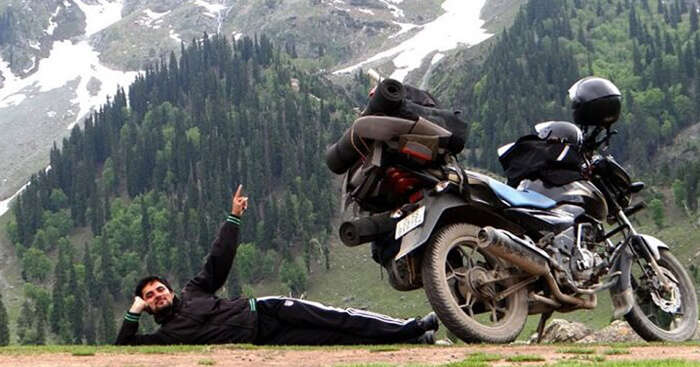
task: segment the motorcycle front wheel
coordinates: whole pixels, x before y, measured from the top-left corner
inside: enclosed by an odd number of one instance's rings
[[[524,327],[528,316],[527,289],[522,288],[499,300],[495,296],[516,282],[510,277],[495,279],[505,273],[505,262],[478,251],[477,236],[480,227],[462,223],[445,226],[433,235],[425,251],[422,267],[423,284],[428,299],[432,307],[443,323],[449,330],[465,342],[494,343],[508,343],[516,339]]]
[[[644,339],[648,341],[666,341],[675,342],[686,341],[693,337],[698,324],[698,310],[696,293],[692,281],[682,265],[668,250],[661,249],[660,258],[657,262],[662,272],[669,281],[669,286],[665,287],[648,262],[639,258],[634,259],[631,268],[631,285],[634,293],[635,303],[630,311],[624,316],[631,327]]]

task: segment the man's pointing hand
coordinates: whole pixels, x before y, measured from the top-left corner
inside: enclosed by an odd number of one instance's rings
[[[232,209],[231,213],[237,217],[241,217],[247,208],[248,204],[248,196],[242,196],[242,187],[240,183],[236,192],[233,197],[232,202]]]

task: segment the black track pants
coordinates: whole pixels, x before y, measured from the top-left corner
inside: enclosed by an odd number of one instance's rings
[[[315,302],[283,297],[265,297],[256,300],[256,307],[258,314],[258,333],[254,344],[290,345],[322,345],[408,343],[414,342],[425,332],[417,324],[415,320],[402,320],[379,314],[355,309],[342,309],[331,307]]]

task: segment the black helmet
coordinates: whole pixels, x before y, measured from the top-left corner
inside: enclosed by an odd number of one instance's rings
[[[539,138],[543,140],[560,142],[561,143],[567,143],[572,145],[579,146],[583,143],[583,133],[577,126],[572,123],[564,121],[550,121],[539,123],[535,126],[535,130]]]
[[[597,77],[586,77],[576,82],[569,90],[569,97],[572,103],[574,123],[581,125],[589,125],[600,126],[608,128],[619,119],[621,108],[621,94],[618,88],[609,80]]]

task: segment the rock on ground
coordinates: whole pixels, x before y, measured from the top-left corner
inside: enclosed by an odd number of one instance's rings
[[[542,343],[573,343],[604,343],[627,342],[642,342],[644,341],[629,325],[626,321],[618,320],[614,321],[608,326],[602,329],[595,331],[589,328],[585,324],[559,319],[553,319],[545,329]],[[699,320],[697,329],[692,341],[700,341],[700,322]],[[537,338],[537,333],[535,333],[529,338],[529,343],[535,343]]]
[[[542,343],[550,343],[575,342],[589,335],[595,331],[580,322],[572,322],[561,319],[553,319],[545,328],[543,334]],[[530,343],[536,342],[537,338],[537,332],[530,337]]]
[[[642,342],[644,341],[629,325],[626,321],[616,320],[611,323],[610,325],[587,336],[576,342],[579,343],[597,343],[620,342]]]

